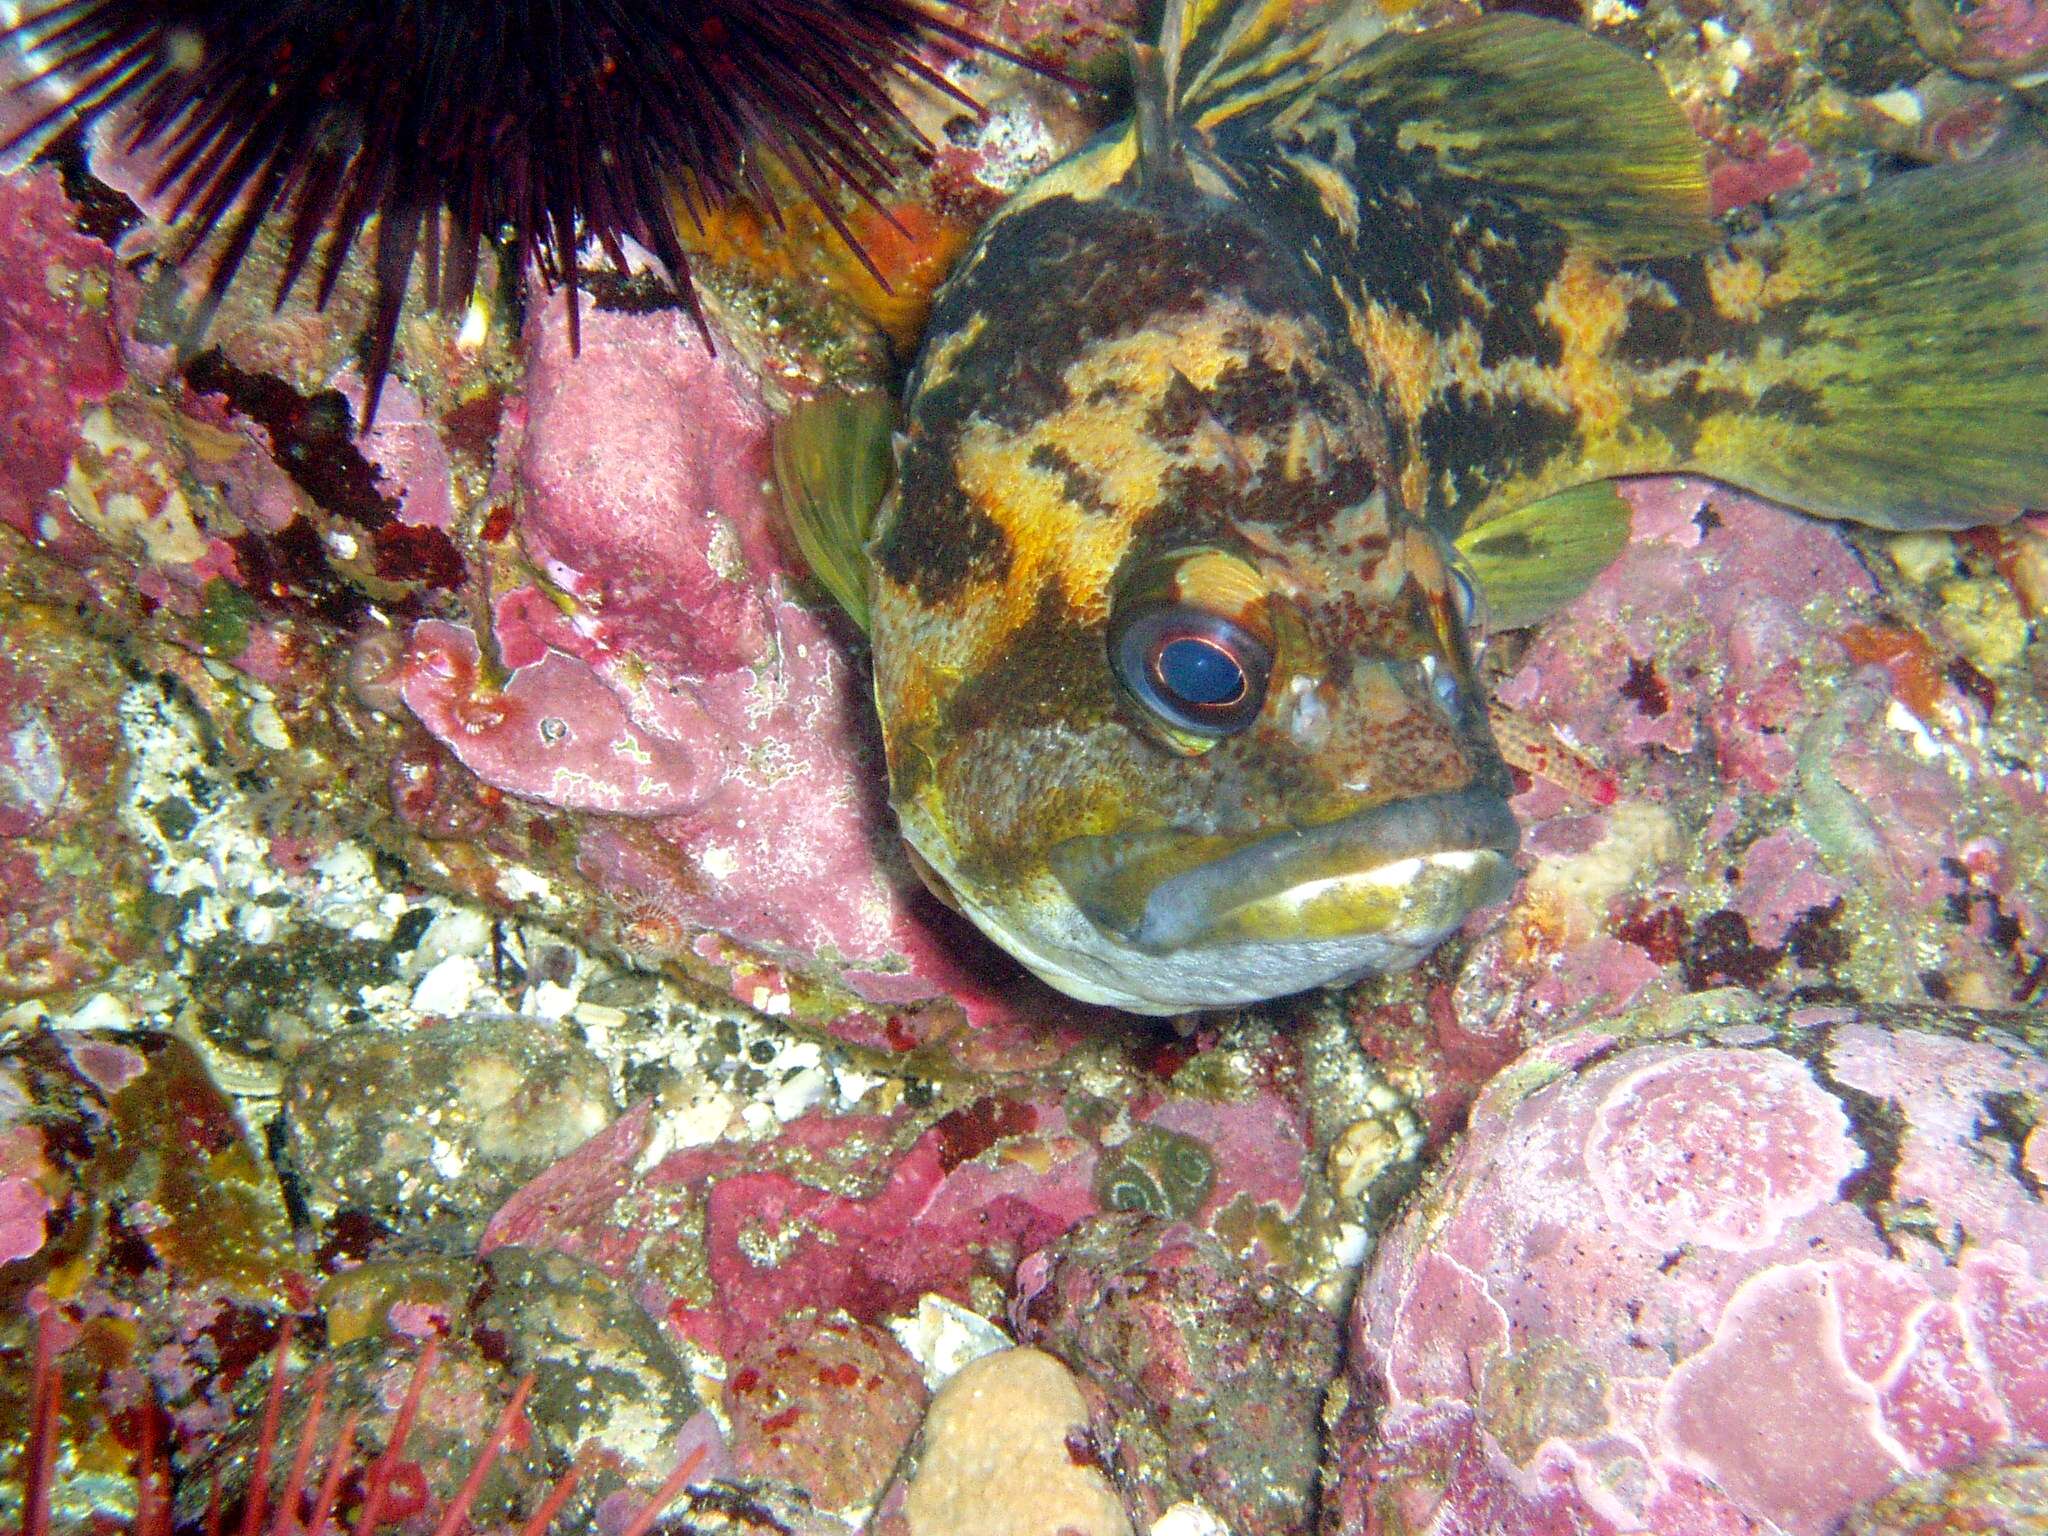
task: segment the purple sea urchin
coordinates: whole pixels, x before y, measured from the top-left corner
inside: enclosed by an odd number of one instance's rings
[[[483,240],[500,240],[576,296],[579,241],[592,238],[617,262],[629,237],[662,259],[694,315],[698,310],[673,211],[678,201],[693,216],[737,193],[774,205],[751,152],[772,154],[850,242],[830,197],[840,187],[872,201],[891,175],[886,140],[916,132],[888,93],[891,83],[918,82],[974,107],[920,52],[932,39],[1011,57],[965,26],[962,0],[397,0],[32,0],[1,40],[28,58],[22,89],[47,88],[52,100],[0,150],[19,147],[62,127],[114,117],[124,146],[158,158],[154,190],[182,226],[181,261],[217,230],[226,234],[207,276],[205,314],[221,298],[267,216],[283,218],[288,245],[277,302],[295,286],[323,240],[316,299],[326,304],[350,249],[373,216],[376,311],[366,342],[367,425],[391,363],[399,312],[415,262],[422,258],[428,299],[445,307],[469,298]]]

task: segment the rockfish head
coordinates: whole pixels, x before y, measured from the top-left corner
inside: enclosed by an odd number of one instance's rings
[[[1517,831],[1471,663],[1471,594],[1440,535],[1406,512],[1370,370],[1292,251],[1245,222],[1229,199],[1118,193],[1077,198],[1054,190],[1000,215],[944,292],[907,403],[894,480],[873,547],[873,648],[894,807],[933,887],[1039,975],[1073,996],[1147,1014],[1237,1004],[1414,963],[1477,906],[1505,896]]]

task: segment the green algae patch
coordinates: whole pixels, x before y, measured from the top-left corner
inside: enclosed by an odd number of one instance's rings
[[[196,622],[197,638],[207,654],[223,658],[238,656],[247,648],[251,625],[257,614],[255,602],[246,592],[221,578],[213,578],[203,589],[202,606]]]

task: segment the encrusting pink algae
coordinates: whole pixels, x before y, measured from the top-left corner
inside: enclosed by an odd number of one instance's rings
[[[1481,668],[1522,834],[1512,885],[1412,970],[1248,1007],[1146,1021],[1055,994],[933,896],[896,835],[863,637],[802,569],[775,505],[775,420],[830,388],[894,387],[923,292],[883,293],[818,229],[714,214],[692,266],[716,352],[658,282],[593,255],[577,331],[539,273],[486,272],[466,312],[406,302],[374,431],[357,435],[374,264],[353,257],[326,312],[268,300],[290,252],[268,225],[196,346],[192,272],[172,269],[146,162],[104,133],[0,174],[0,1522],[35,1536],[457,1536],[458,1531],[1002,1534],[1055,1528],[1168,1536],[1817,1536],[2048,1529],[2048,513],[1978,530],[1884,535],[1813,519],[1698,476],[1629,480],[1614,564],[1539,625],[1487,635]],[[2036,134],[2048,15],[2040,4],[1743,3],[1710,17],[1666,4],[1538,7],[1659,63],[1732,230],[1862,189],[1900,164],[1970,161]],[[867,214],[887,276],[931,275],[1010,194],[1101,127],[1102,103],[1026,71],[935,56],[990,112],[905,99],[932,144]],[[1121,0],[981,6],[989,36],[1081,81],[1113,81],[1139,9]],[[1484,7],[1430,0],[1401,25],[1454,24]]]

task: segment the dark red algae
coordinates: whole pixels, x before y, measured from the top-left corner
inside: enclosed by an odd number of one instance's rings
[[[892,178],[891,147],[924,142],[889,93],[894,84],[920,84],[979,111],[927,58],[929,44],[1023,60],[976,33],[960,0],[439,0],[45,0],[0,36],[40,71],[15,89],[57,85],[57,98],[0,146],[0,153],[111,119],[126,150],[148,150],[160,163],[150,193],[182,227],[179,261],[222,234],[208,277],[205,314],[221,299],[267,218],[281,219],[289,244],[277,301],[292,291],[322,245],[315,295],[323,308],[372,216],[376,309],[366,340],[367,427],[392,362],[399,311],[416,265],[432,303],[459,307],[474,291],[484,242],[498,242],[570,289],[573,333],[580,244],[592,239],[620,266],[628,238],[658,256],[703,329],[677,222],[739,195],[774,206],[757,157],[771,155],[857,251],[833,200],[842,191],[873,203]]]

